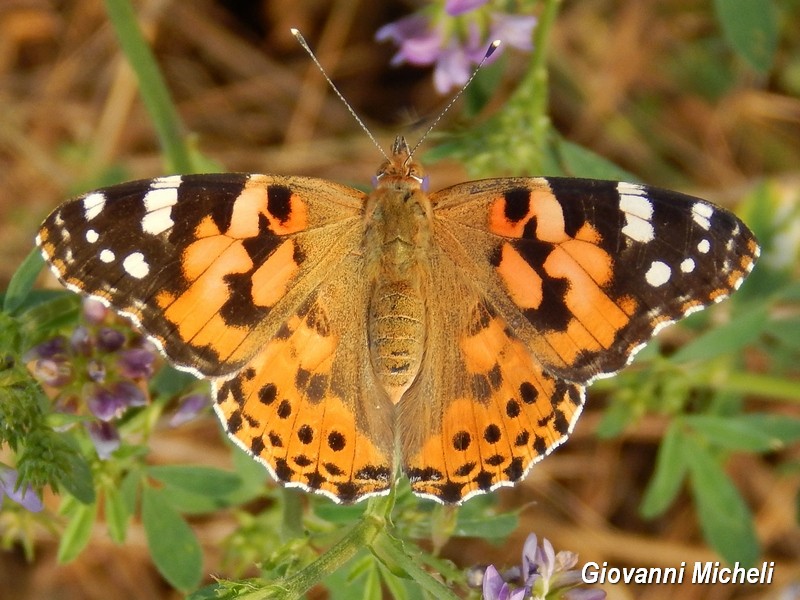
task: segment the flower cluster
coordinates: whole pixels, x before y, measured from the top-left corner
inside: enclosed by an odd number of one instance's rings
[[[545,600],[559,598],[567,600],[603,600],[606,596],[604,590],[577,588],[582,583],[580,572],[572,569],[577,563],[578,555],[568,551],[561,551],[556,554],[551,543],[544,538],[540,547],[535,534],[530,534],[524,543],[522,557],[522,565],[511,569],[501,574],[492,564],[485,569],[482,586],[483,600]]]
[[[100,458],[107,459],[120,444],[119,434],[113,423],[130,408],[147,405],[145,382],[153,375],[156,356],[155,348],[145,338],[137,337],[129,340],[125,333],[107,324],[108,310],[95,300],[85,300],[83,307],[83,325],[76,326],[69,337],[57,336],[37,346],[27,353],[24,358],[35,378],[54,393],[54,406],[57,411],[93,417],[85,423]]]
[[[532,32],[536,24],[536,18],[529,15],[510,14],[491,10],[490,0],[445,0],[443,9],[433,6],[382,27],[376,32],[376,39],[380,41],[391,40],[401,48],[392,59],[392,65],[406,63],[417,66],[434,65],[434,85],[439,94],[446,94],[450,89],[463,86],[469,78],[473,67],[483,59],[491,42],[498,39],[503,43],[489,60],[496,59],[505,44],[526,51],[532,50]]]

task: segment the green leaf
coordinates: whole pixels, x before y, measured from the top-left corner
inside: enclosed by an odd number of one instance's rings
[[[790,443],[800,440],[800,420],[781,415],[767,414],[745,414],[736,416],[693,415],[685,418],[686,423],[690,425],[710,443],[721,448],[737,451],[760,452],[767,452],[780,450]]]
[[[67,459],[70,468],[59,481],[60,486],[62,487],[78,500],[84,504],[93,504],[96,499],[93,477],[91,468],[85,458],[76,451],[68,454]],[[63,437],[62,440],[66,441],[71,438]]]
[[[573,177],[618,180],[636,182],[637,178],[632,174],[605,158],[585,148],[563,138],[559,138],[557,147],[565,173]]]
[[[165,364],[155,375],[151,381],[150,385],[150,389],[157,394],[168,398],[183,393],[190,386],[197,383],[197,377],[187,372],[179,370],[169,365]]]
[[[158,570],[172,586],[184,592],[191,590],[199,584],[202,574],[202,552],[198,541],[193,531],[168,500],[164,491],[145,486],[142,493],[142,520],[151,555]]]
[[[790,349],[796,351],[800,351],[800,319],[773,319],[765,326],[764,333],[779,340]]]
[[[695,442],[692,436],[684,436],[684,451],[690,456],[689,467],[692,489],[696,503],[699,522],[705,538],[712,547],[730,564],[737,562],[747,565],[753,565],[760,552],[751,513],[738,491],[724,471],[721,464],[708,451],[705,447]]]
[[[23,347],[28,348],[41,341],[55,330],[61,327],[73,325],[77,322],[80,310],[80,297],[76,294],[69,292],[58,292],[50,295],[48,299],[38,303],[19,315],[20,330],[23,338]]]
[[[611,439],[621,434],[630,425],[634,422],[637,416],[630,403],[617,400],[609,403],[603,412],[601,419],[596,428],[595,433],[600,439]]]
[[[83,504],[75,502],[69,505],[70,509],[69,520],[60,541],[57,556],[58,563],[63,564],[71,561],[85,548],[90,539],[97,512],[97,504]]]
[[[757,305],[747,312],[739,315],[726,324],[709,330],[681,348],[669,358],[676,363],[696,361],[706,361],[717,356],[734,353],[738,350],[757,339],[764,329],[769,319],[767,307],[763,305]]]
[[[115,543],[120,544],[125,541],[130,513],[127,508],[125,500],[120,490],[114,487],[110,487],[105,490],[104,499],[105,517],[110,537]]]
[[[656,460],[655,471],[646,489],[639,511],[642,517],[650,519],[663,514],[677,495],[686,476],[687,468],[687,457],[683,450],[683,441],[684,437],[678,421],[673,421],[668,428],[661,442]]]
[[[125,510],[132,515],[136,510],[138,495],[142,479],[142,471],[138,470],[132,470],[125,475],[119,486],[119,492],[125,506]]]
[[[21,307],[25,301],[34,285],[37,278],[44,264],[44,261],[38,248],[33,248],[12,277],[10,281],[4,299],[3,306],[4,312],[13,313]]]
[[[162,465],[148,467],[147,474],[153,478],[161,482],[168,493],[169,501],[174,509],[194,514],[212,512],[222,507],[230,505],[229,497],[238,490],[242,483],[240,477],[235,473],[214,468],[177,465]]]
[[[381,586],[381,578],[376,563],[373,563],[373,567],[366,572],[366,577],[364,583],[361,588],[360,598],[364,600],[382,600],[383,596]]]
[[[478,537],[490,540],[503,540],[513,532],[517,527],[519,523],[519,519],[517,513],[508,513],[496,515],[477,515],[473,518],[468,517],[462,518],[460,512],[452,535],[464,537]]]
[[[239,476],[235,473],[210,467],[175,465],[148,466],[147,473],[167,486],[179,488],[192,493],[217,496],[226,496],[237,489],[242,484]]]
[[[732,49],[760,73],[766,75],[772,66],[778,41],[778,27],[776,9],[772,2],[765,0],[715,0],[715,9],[726,40]]]
[[[389,592],[390,597],[394,600],[410,600],[420,596],[419,592],[412,595],[411,589],[420,589],[413,582],[406,579],[402,579],[398,577],[388,569],[381,563],[376,563],[383,583]],[[379,595],[377,597],[379,600],[383,597]]]

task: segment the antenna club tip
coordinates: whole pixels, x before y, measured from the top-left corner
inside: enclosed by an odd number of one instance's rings
[[[491,42],[491,43],[486,53],[486,58],[490,57],[501,44],[502,43],[500,39],[496,39]]]

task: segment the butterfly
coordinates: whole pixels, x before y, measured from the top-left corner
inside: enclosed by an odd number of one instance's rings
[[[414,494],[450,505],[523,479],[533,466],[568,438],[582,410],[587,385],[624,367],[647,341],[667,324],[725,298],[743,282],[760,254],[755,237],[735,215],[701,199],[637,184],[557,177],[499,178],[467,182],[428,194],[425,177],[403,138],[398,136],[370,194],[319,178],[234,173],[169,176],[120,184],[83,195],[58,207],[42,224],[36,241],[55,275],[69,289],[101,300],[140,327],[175,366],[211,380],[217,413],[232,440],[262,463],[277,481],[347,503],[388,492],[401,472],[408,478]]]

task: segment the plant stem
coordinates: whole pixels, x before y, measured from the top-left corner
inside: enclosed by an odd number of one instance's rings
[[[367,508],[360,521],[338,542],[313,562],[298,572],[284,579],[239,596],[239,600],[293,599],[299,597],[330,574],[341,568],[365,547],[370,547],[377,536],[388,526],[390,514],[394,504],[394,491],[386,496],[369,499]]]
[[[547,61],[549,46],[549,37],[556,19],[561,2],[561,0],[546,0],[534,34],[534,48],[528,77],[526,79],[530,87],[530,93],[531,99],[529,107],[531,112],[533,129],[532,134],[533,138],[541,144],[549,132],[549,119],[547,115],[548,101],[548,80]]]
[[[184,173],[192,171],[192,163],[189,152],[184,142],[183,127],[151,49],[144,38],[138,24],[135,12],[128,0],[104,0],[107,12],[123,52],[137,77],[143,101],[154,125],[170,171]]]

